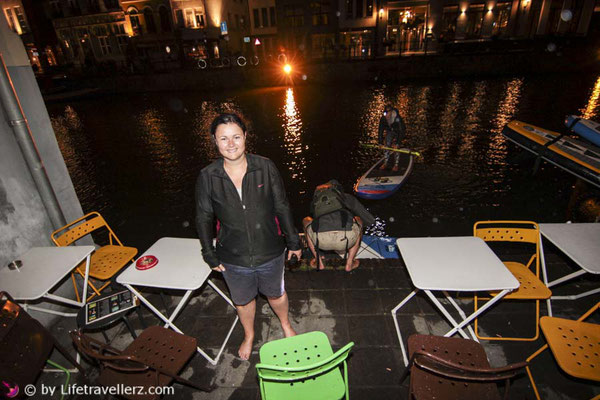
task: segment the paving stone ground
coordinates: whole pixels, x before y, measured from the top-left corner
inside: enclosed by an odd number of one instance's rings
[[[356,400],[407,399],[407,381],[399,382],[404,366],[390,310],[414,289],[402,260],[362,260],[361,266],[350,274],[340,269],[340,261],[329,261],[333,266],[324,271],[311,271],[301,268],[286,272],[285,279],[290,301],[291,322],[298,333],[316,330],[326,332],[335,351],[352,340],[355,344],[348,361],[350,398]],[[281,338],[282,332],[277,319],[263,297],[258,298],[256,320],[256,343],[250,361],[242,361],[237,356],[237,348],[243,336],[242,327],[237,325],[218,365],[213,366],[197,353],[181,373],[184,377],[198,383],[216,386],[215,390],[208,394],[175,383],[175,394],[164,398],[183,399],[260,399],[255,365],[258,361],[258,348],[268,341]],[[198,338],[199,345],[213,356],[235,317],[234,312],[209,286],[194,294],[175,323],[185,332]],[[585,399],[600,394],[600,385],[571,378],[560,370],[548,351],[534,361],[533,372],[544,399]],[[532,331],[534,305],[505,302],[490,310],[480,323],[483,331],[492,335]],[[425,296],[419,294],[399,312],[399,322],[404,339],[414,332],[442,335],[450,327]],[[545,343],[543,337],[534,342],[481,341],[492,365],[498,366],[523,360]],[[575,301],[553,301],[554,316],[576,319],[600,299],[597,295]],[[559,276],[577,267],[558,251],[549,245],[545,254],[550,277]],[[579,292],[598,287],[600,279],[588,274],[555,290],[555,294]],[[527,375],[522,374],[512,382],[510,399],[534,399]],[[123,348],[133,339],[123,324],[119,323],[110,328],[107,333],[114,347]],[[73,319],[62,318],[51,329],[57,338],[74,351],[66,332],[76,327]],[[37,383],[38,389],[43,385],[57,386],[62,383],[63,374],[44,372]],[[454,294],[465,312],[472,313],[472,297],[465,293]],[[159,320],[143,307],[143,319],[147,326],[158,324]],[[97,368],[85,362],[89,382],[93,383],[98,374]],[[138,334],[144,329],[135,313],[128,317]],[[156,293],[146,292],[153,304],[161,305],[160,297]],[[228,294],[222,278],[215,274],[213,281]],[[169,293],[172,309],[182,293]],[[73,373],[72,383],[84,384],[83,377]],[[600,315],[594,315],[591,320],[600,323]],[[73,395],[72,399],[95,397]],[[53,358],[61,360],[55,351]],[[92,335],[103,338],[98,332]],[[542,313],[547,313],[543,304]]]

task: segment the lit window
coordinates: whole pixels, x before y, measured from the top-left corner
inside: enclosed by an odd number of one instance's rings
[[[21,7],[17,6],[18,7],[14,7],[14,11],[22,32],[27,32],[29,31],[27,23],[25,19],[25,16]]]
[[[14,31],[15,32],[17,32],[16,28],[14,23],[12,10],[10,8],[6,8],[5,11],[5,15],[10,29]]]

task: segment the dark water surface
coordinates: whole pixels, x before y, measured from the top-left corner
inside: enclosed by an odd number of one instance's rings
[[[600,77],[593,75],[550,75],[539,77],[514,77],[476,80],[422,81],[413,84],[360,86],[349,83],[344,86],[302,86],[230,91],[225,93],[201,93],[189,92],[118,95],[48,106],[58,141],[85,213],[96,210],[101,212],[124,242],[144,249],[163,236],[195,237],[194,214],[194,183],[200,169],[218,155],[208,136],[208,124],[219,111],[237,111],[251,121],[250,151],[270,158],[280,167],[298,227],[306,214],[315,185],[336,177],[349,192],[356,180],[379,156],[378,150],[362,148],[359,144],[376,140],[378,119],[386,102],[396,105],[407,122],[407,146],[422,152],[405,187],[387,200],[362,201],[379,219],[378,226],[372,230],[392,236],[470,235],[473,222],[483,219],[526,219],[541,222],[559,222],[584,218],[577,212],[580,202],[598,193],[581,184],[570,174],[544,162],[536,175],[531,175],[535,159],[506,140],[501,134],[502,129],[511,119],[520,119],[556,131],[562,130],[564,115],[574,113],[595,119],[600,113]]]

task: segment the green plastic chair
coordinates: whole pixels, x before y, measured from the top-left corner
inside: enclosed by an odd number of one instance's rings
[[[328,338],[323,332],[315,331],[266,343],[259,350],[260,362],[256,366],[260,384],[261,396],[263,400],[318,400],[333,399],[338,400],[344,397],[349,400],[348,387],[347,364],[346,360],[354,343],[350,342],[334,354]],[[343,377],[338,367],[342,362],[344,373]]]

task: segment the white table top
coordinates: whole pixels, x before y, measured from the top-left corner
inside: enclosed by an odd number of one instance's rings
[[[22,267],[18,270],[11,270],[7,267],[0,269],[0,290],[8,292],[16,300],[32,300],[40,298],[51,289],[70,272],[94,250],[94,246],[69,246],[67,247],[35,247],[31,249],[17,259],[22,261]]]
[[[397,240],[397,245],[405,262],[412,281],[416,288],[426,290],[475,291],[514,289],[519,287],[518,281],[481,238],[470,237],[401,238]]]
[[[152,255],[158,258],[158,264],[148,270],[138,270],[134,262],[122,273],[117,277],[117,282],[123,284],[170,289],[195,290],[202,286],[212,271],[202,258],[199,239],[171,238],[166,237],[158,240],[145,252],[140,257]]]
[[[555,245],[581,267],[589,273],[600,274],[600,223],[548,223],[546,224],[538,224],[542,235]]]

